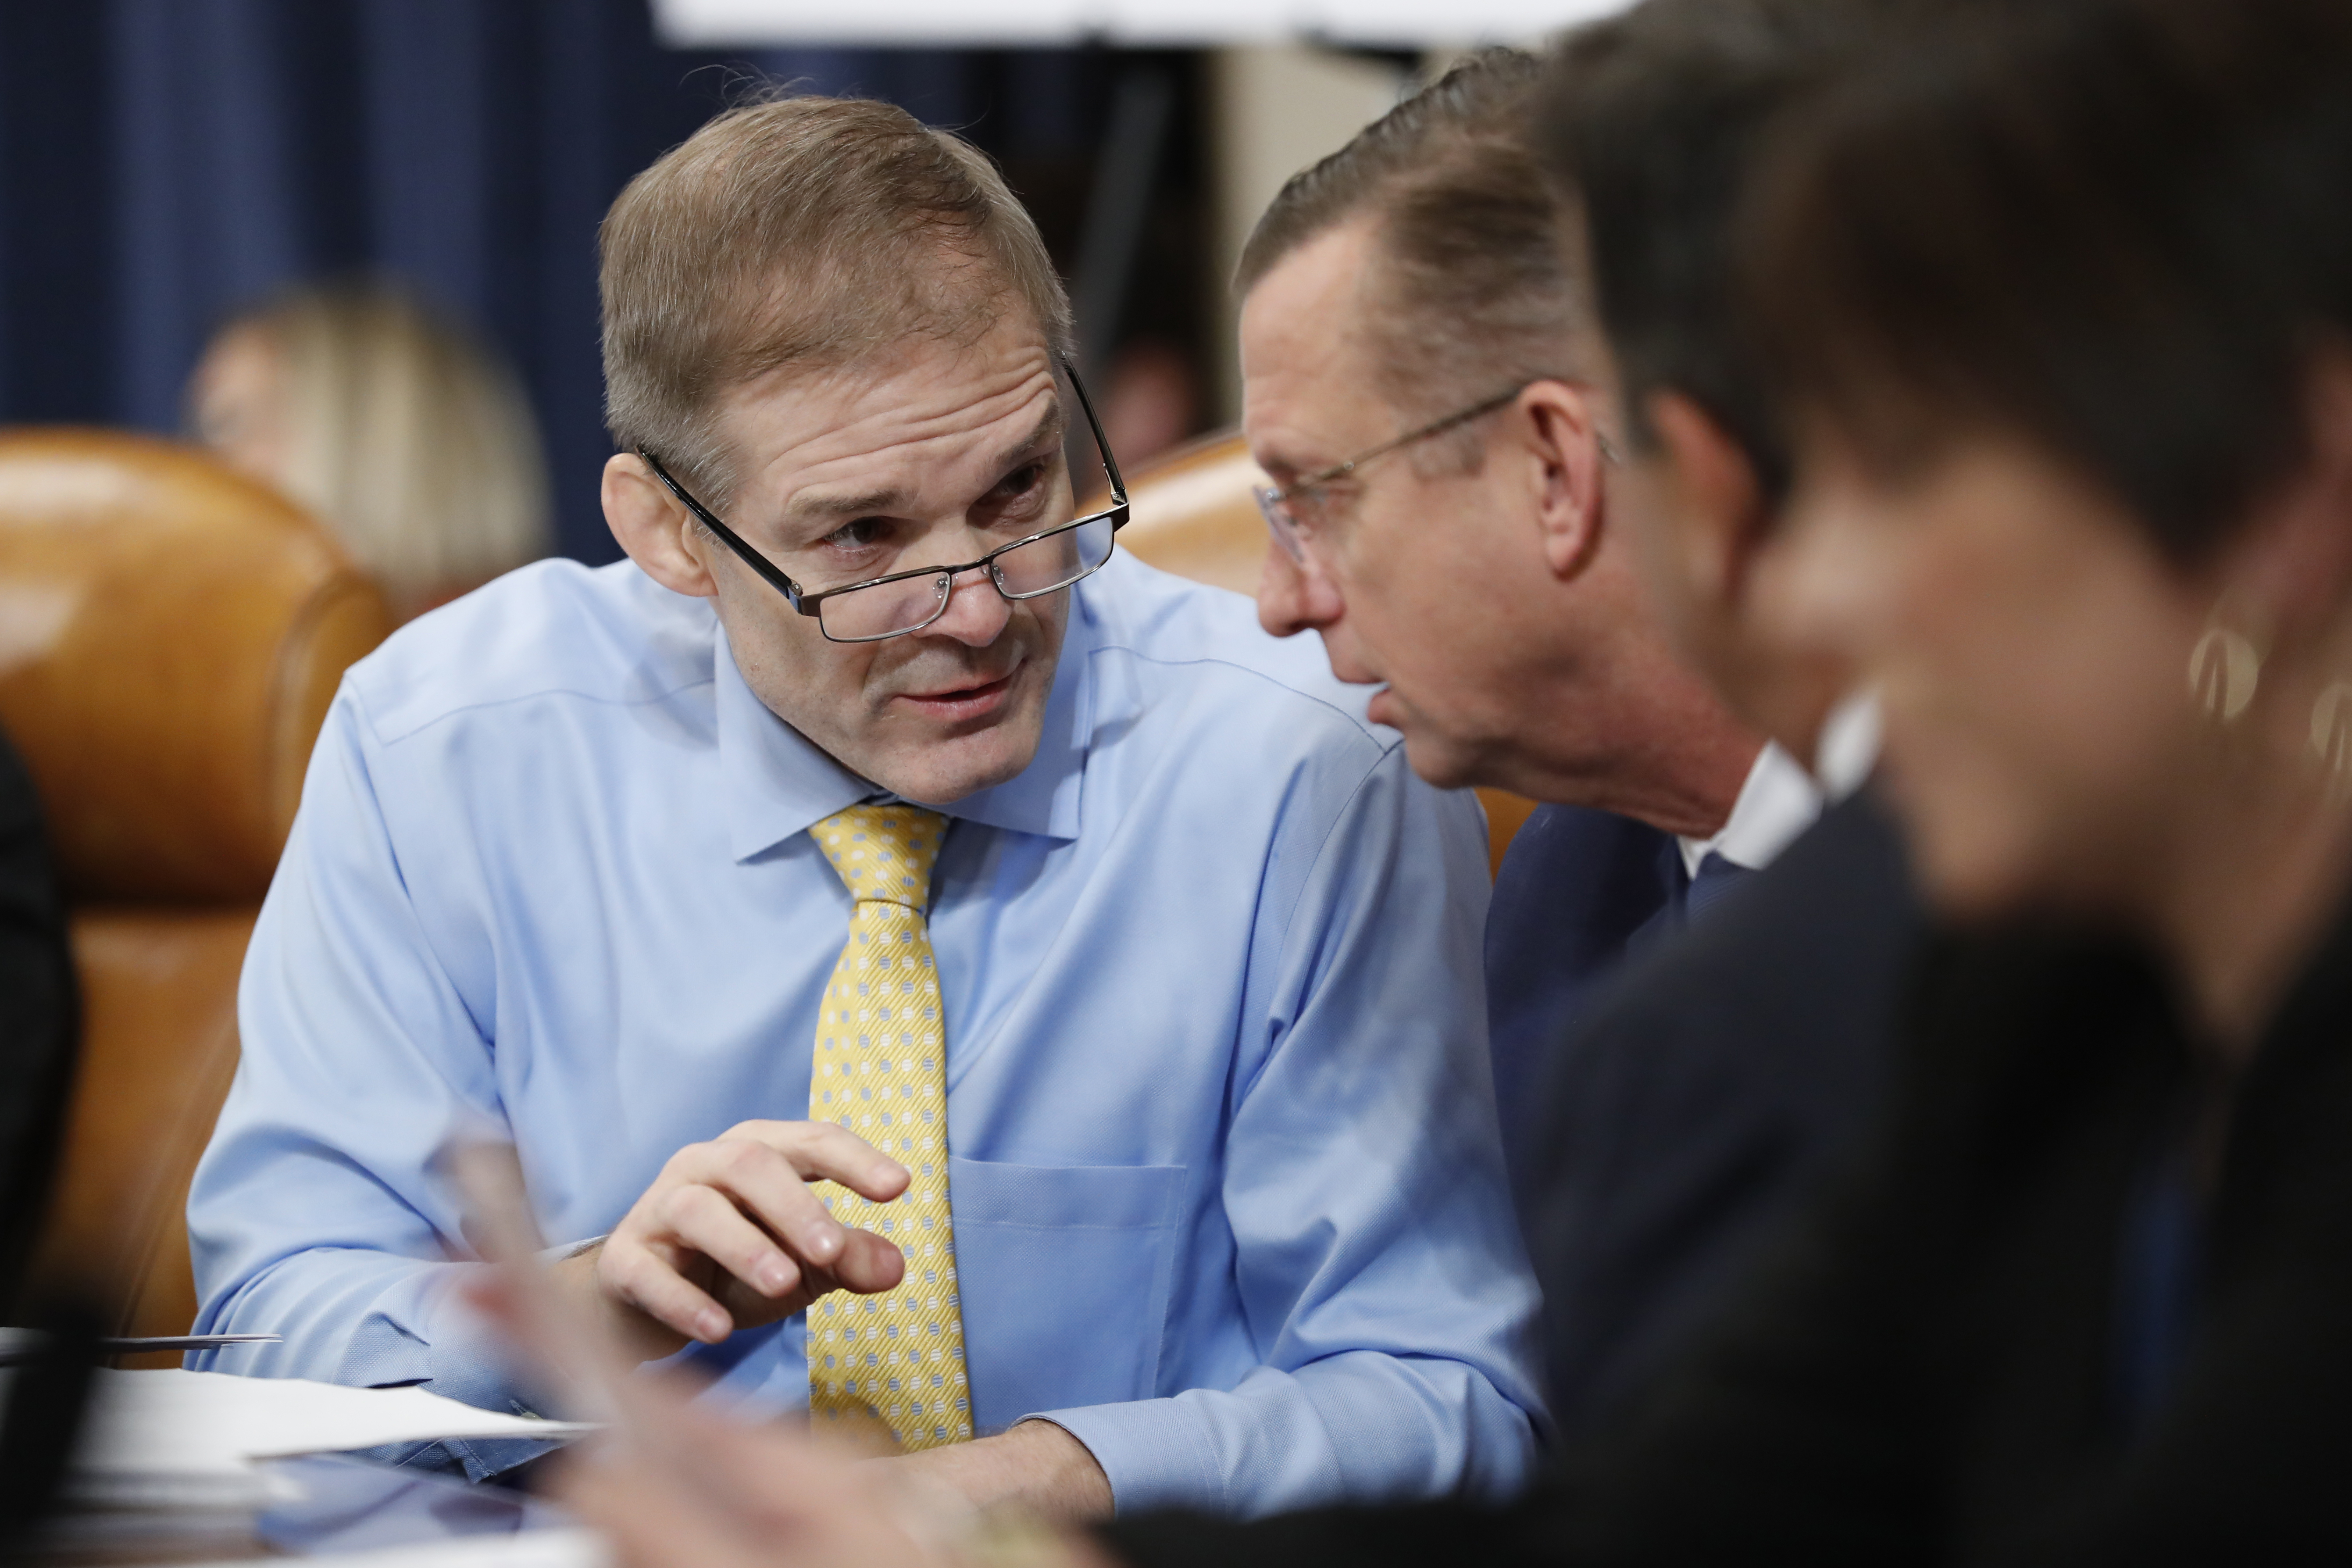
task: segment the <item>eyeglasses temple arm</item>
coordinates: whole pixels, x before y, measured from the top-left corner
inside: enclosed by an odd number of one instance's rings
[[[1066,358],[1063,364],[1105,464],[1112,499],[1118,508],[1125,510],[1129,501],[1121,473],[1089,395],[1073,363]]]
[[[788,599],[795,610],[803,615],[816,614],[815,605],[803,605],[803,591],[796,583],[740,536],[688,491],[667,472],[658,458],[641,446],[636,452],[670,492],[700,521],[714,531],[743,562]]]

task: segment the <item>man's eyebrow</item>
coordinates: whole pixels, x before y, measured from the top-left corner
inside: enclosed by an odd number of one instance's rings
[[[904,510],[910,500],[908,492],[895,488],[866,492],[835,496],[820,495],[813,497],[803,494],[795,496],[785,510],[788,521],[814,521],[838,518],[848,519]]]
[[[1058,395],[1025,439],[1008,447],[996,464],[1001,470],[1009,470],[1041,446],[1060,447],[1066,431],[1066,420]]]
[[[905,510],[911,502],[908,491],[890,488],[866,492],[843,495],[796,496],[786,507],[786,520],[792,522],[861,517]],[[1026,438],[1007,447],[995,467],[1007,471],[1042,445],[1059,445],[1066,422],[1058,399],[1042,416]]]

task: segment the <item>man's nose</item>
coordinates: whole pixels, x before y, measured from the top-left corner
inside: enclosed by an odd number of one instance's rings
[[[1002,635],[1011,616],[1012,605],[997,590],[986,568],[979,568],[959,574],[952,581],[950,601],[940,617],[925,629],[930,635],[947,637],[974,647],[989,647]]]
[[[1257,594],[1260,624],[1274,637],[1289,637],[1305,630],[1324,630],[1337,623],[1344,613],[1344,601],[1324,573],[1297,560],[1270,538]]]

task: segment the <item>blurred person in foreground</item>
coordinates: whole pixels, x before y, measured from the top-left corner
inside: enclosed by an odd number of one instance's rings
[[[1790,131],[1759,201],[1753,297],[1798,432],[1782,611],[1881,688],[1889,784],[1931,905],[1947,922],[1912,1005],[1896,1107],[1867,1163],[1751,1282],[1746,1300],[1626,1426],[1575,1452],[1522,1504],[1326,1511],[1239,1526],[1192,1518],[1125,1521],[1090,1538],[886,1539],[885,1511],[785,1436],[700,1430],[681,1447],[703,1465],[592,1468],[574,1491],[637,1563],[1125,1561],[1134,1564],[1399,1561],[2129,1563],[2343,1561],[2352,1545],[2341,1496],[2352,1366],[2352,16],[2333,0],[2061,0],[1968,14],[1870,63]]]
[[[1854,696],[1852,663],[1769,624],[1794,455],[1761,364],[1735,312],[1737,212],[1767,126],[1883,29],[1934,14],[1937,0],[1652,0],[1569,35],[1545,81],[1534,142],[1570,211],[1570,247],[1608,346],[1601,372],[1610,419],[1626,450],[1613,491],[1675,645],[1743,720],[1812,765],[1837,803],[1762,874],[1680,941],[1640,956],[1559,1044],[1558,1064],[1526,1121],[1535,1130],[1522,1217],[1545,1293],[1549,1384],[1555,1423],[1574,1436],[1626,1409],[1733,1299],[1745,1271],[1811,1192],[1851,1154],[1879,1104],[1894,1062],[1899,1001],[1925,929],[1894,823],[1862,784],[1874,758],[1874,704]]]
[[[1735,716],[1671,647],[1622,510],[1617,447],[1599,390],[1607,357],[1564,240],[1562,212],[1527,145],[1524,108],[1542,65],[1525,51],[1494,49],[1474,55],[1286,185],[1258,222],[1237,268],[1245,437],[1275,487],[1261,497],[1273,537],[1259,589],[1260,621],[1278,636],[1315,630],[1340,679],[1378,685],[1370,710],[1402,731],[1415,771],[1434,784],[1498,785],[1545,803],[1515,837],[1497,878],[1485,952],[1497,1090],[1520,1203],[1530,1201],[1525,1174],[1545,1157],[1529,1121],[1567,1032],[1616,963],[1680,929],[1811,823],[1820,797],[1799,763]]]
[[[1511,1493],[1533,1467],[1535,1294],[1504,1187],[1476,987],[1487,850],[1475,800],[1430,789],[1316,653],[1265,637],[1243,598],[1167,577],[1113,550],[1124,507],[1078,516],[1065,454],[1073,429],[1117,488],[1070,355],[1070,307],[1030,218],[981,153],[886,104],[812,97],[726,113],[633,181],[602,229],[608,419],[605,516],[631,559],[599,571],[545,563],[404,629],[352,671],[329,718],[244,972],[241,1067],[189,1203],[204,1331],[284,1333],[234,1369],[375,1385],[415,1384],[494,1409],[531,1404],[530,1376],[463,1301],[463,1227],[431,1161],[451,1132],[484,1121],[511,1133],[565,1287],[646,1361],[679,1356],[728,1405],[885,1429],[910,1452],[883,1463],[963,1494],[1075,1517],[1179,1503],[1245,1515],[1348,1498]],[[449,1455],[479,1478],[530,1454],[477,1443]]]
[[[510,369],[490,349],[394,287],[349,282],[292,289],[233,320],[215,331],[188,384],[189,426],[196,438],[242,471],[272,485],[320,517],[383,587],[395,615],[405,620],[550,552],[550,505],[541,443],[530,405]]]

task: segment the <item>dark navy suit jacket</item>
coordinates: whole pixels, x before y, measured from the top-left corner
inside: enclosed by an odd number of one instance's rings
[[[1506,1153],[1523,1214],[1528,1196],[1526,1181],[1541,1108],[1539,1099],[1561,1047],[1628,952],[1653,940],[1673,922],[1673,906],[1684,879],[1679,846],[1673,835],[1613,813],[1549,804],[1534,810],[1515,836],[1496,875],[1486,932],[1485,955],[1492,1059]]]
[[[1579,1436],[1603,1423],[1686,1346],[1799,1199],[1847,1153],[1877,1106],[1892,1061],[1904,986],[1926,931],[1895,828],[1864,795],[1833,807],[1768,869],[1749,875],[1678,939],[1640,948],[1595,995],[1580,988],[1518,1123],[1526,1157],[1520,1215],[1546,1295],[1546,1334],[1553,1417],[1564,1436]],[[1588,896],[1564,881],[1561,900],[1574,907]]]

